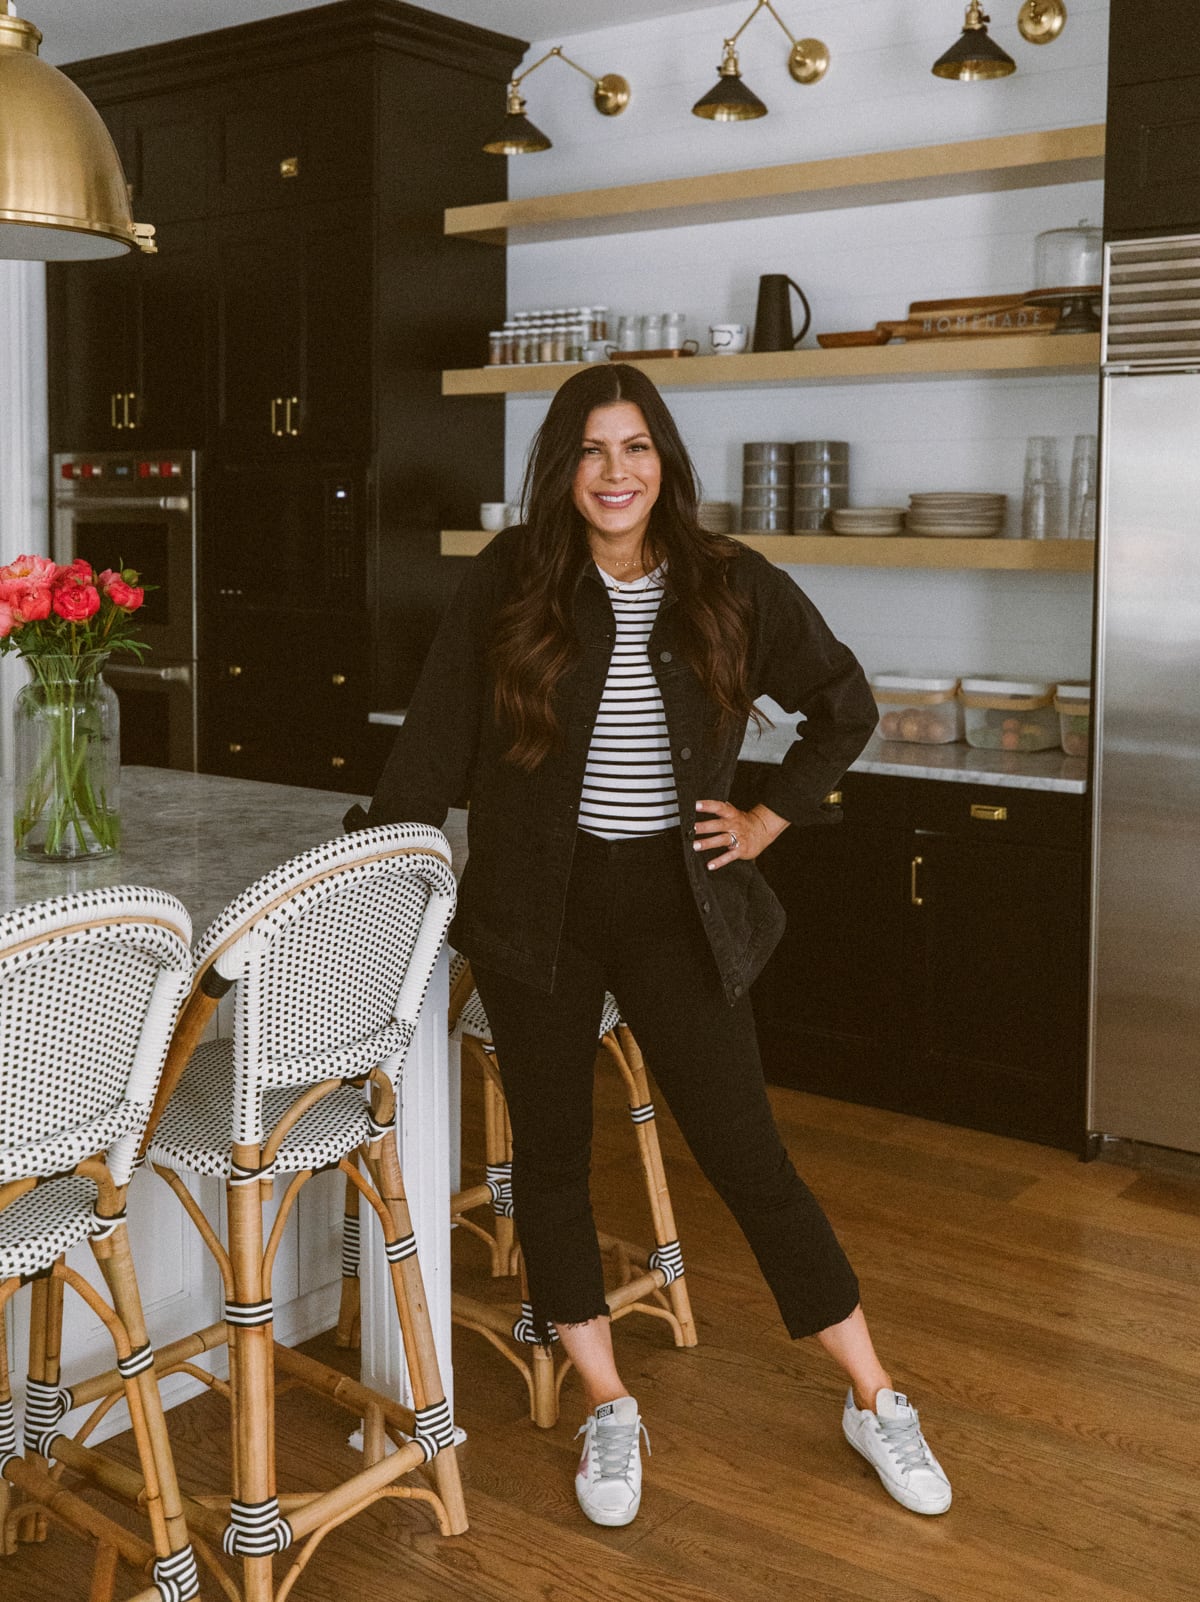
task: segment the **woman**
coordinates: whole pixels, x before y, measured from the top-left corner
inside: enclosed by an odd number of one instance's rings
[[[923,1439],[917,1415],[878,1361],[859,1301],[857,1280],[827,1220],[782,1147],[765,1091],[747,991],[782,932],[783,914],[753,862],[787,826],[827,822],[819,804],[867,742],[877,715],[860,667],[790,578],[744,546],[698,529],[696,477],[676,427],[654,385],[632,366],[606,364],[577,373],[558,390],[533,447],[526,479],[527,524],[503,533],[474,561],[436,639],[369,813],[372,824],[411,819],[441,825],[450,806],[470,799],[469,849],[451,941],[469,957],[497,1048],[512,1125],[514,1210],[538,1331],[552,1324],[580,1374],[589,1408],[576,1487],[581,1508],[596,1524],[625,1525],[635,1517],[641,1498],[640,1415],[616,1368],[588,1189],[593,1065],[604,990],[611,990],[696,1158],[746,1234],[793,1338],[813,1336],[850,1376],[842,1428],[897,1500],[918,1513],[944,1512],[951,1486]],[[728,800],[746,722],[763,694],[806,721],[757,804],[743,811]]]

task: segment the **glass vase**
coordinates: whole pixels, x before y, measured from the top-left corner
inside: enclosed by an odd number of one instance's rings
[[[108,655],[107,651],[76,656],[39,655],[25,658],[31,681],[20,689],[14,701],[14,847],[19,856],[35,860],[66,861],[114,854],[119,848],[119,710],[117,697],[101,676]]]

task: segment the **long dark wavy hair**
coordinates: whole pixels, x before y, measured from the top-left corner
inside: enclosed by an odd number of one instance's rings
[[[579,655],[579,644],[572,621],[575,588],[590,555],[584,520],[574,504],[572,492],[588,417],[596,409],[627,401],[639,407],[661,462],[661,487],[644,542],[647,569],[666,562],[665,586],[676,596],[679,652],[698,675],[712,705],[717,732],[756,715],[746,688],[750,632],[749,605],[729,584],[729,569],[740,549],[732,540],[702,531],[698,519],[699,481],[676,425],[654,384],[639,370],[627,364],[596,364],[570,378],[555,395],[531,448],[522,491],[526,547],[519,592],[501,608],[490,650],[497,722],[512,737],[506,759],[533,772],[562,738],[552,700],[555,687]]]

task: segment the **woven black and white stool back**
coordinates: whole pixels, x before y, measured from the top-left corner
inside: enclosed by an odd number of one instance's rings
[[[104,1151],[116,1185],[126,1184],[151,1108],[176,1018],[191,981],[190,918],[182,904],[169,894],[147,888],[116,886],[30,903],[0,918],[0,1183],[17,1178],[43,1178],[70,1170],[85,1158]]]
[[[398,1075],[455,905],[456,891],[447,839],[437,830],[417,825],[392,825],[343,836],[290,860],[249,887],[211,925],[196,948],[196,962],[210,995],[236,983],[233,1041],[234,1069],[233,1142],[260,1143],[263,1138],[262,1099],[266,1089],[361,1076],[379,1064]]]

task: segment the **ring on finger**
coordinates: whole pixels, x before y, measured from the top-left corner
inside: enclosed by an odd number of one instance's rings
[[[737,850],[739,842],[737,834],[731,830],[729,831],[730,850]]]

